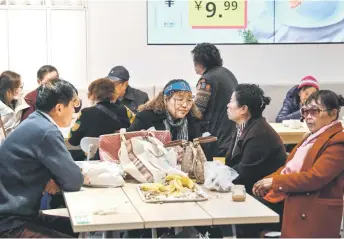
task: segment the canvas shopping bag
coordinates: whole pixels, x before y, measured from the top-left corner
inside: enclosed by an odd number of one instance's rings
[[[118,153],[121,147],[121,136],[120,138],[121,133],[114,133],[116,134],[111,134],[101,135],[99,138],[99,152],[100,160],[103,161],[114,161],[118,163],[119,163],[119,160]],[[135,137],[139,137],[152,136],[156,138],[164,144],[170,142],[171,140],[171,135],[169,131],[165,130],[163,131],[144,131],[126,132],[124,133],[127,140],[128,139]]]
[[[141,136],[128,139],[123,133],[121,136],[121,147],[118,154],[118,158],[120,159],[120,163],[124,171],[141,183],[154,182],[158,181],[161,177],[162,174],[166,175],[170,169],[177,165],[177,153],[173,150],[169,150],[164,147],[163,143],[154,137],[149,136],[141,137]]]

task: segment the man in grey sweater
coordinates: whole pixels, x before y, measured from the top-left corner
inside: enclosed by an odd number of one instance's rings
[[[83,183],[84,179],[79,167],[75,163],[65,146],[64,139],[59,127],[68,127],[71,123],[74,107],[79,102],[74,88],[69,82],[58,79],[54,79],[39,87],[36,105],[36,110],[7,137],[0,148],[0,237],[42,237],[46,238],[69,237],[65,234],[73,235],[70,225],[69,218],[57,218],[42,216],[39,212],[40,202],[45,188],[50,179],[53,179],[60,188],[65,191],[79,191]]]

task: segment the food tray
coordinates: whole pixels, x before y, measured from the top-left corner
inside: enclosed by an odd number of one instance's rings
[[[197,198],[182,198],[174,197],[158,198],[146,199],[144,194],[140,188],[140,185],[137,185],[137,190],[142,200],[143,201],[147,203],[164,203],[183,202],[190,202],[205,201],[209,199],[209,197],[200,186],[196,184],[195,186],[197,189],[199,197]]]

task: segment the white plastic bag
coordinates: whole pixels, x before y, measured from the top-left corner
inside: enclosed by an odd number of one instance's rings
[[[122,186],[126,183],[123,178],[124,172],[120,165],[115,163],[110,162],[90,161],[83,161],[81,162],[77,162],[82,171],[83,175],[89,179],[84,185],[96,187],[118,187]]]
[[[121,165],[124,171],[130,175],[138,181],[142,183],[161,181],[161,178],[168,173],[171,168],[177,168],[177,153],[172,149],[166,149],[161,141],[154,137],[149,136],[145,137],[139,136],[126,140],[123,135],[121,143],[121,147],[118,153],[118,157],[120,160]]]
[[[232,181],[236,178],[238,177],[238,173],[233,169],[225,165],[224,165],[217,161],[212,161],[210,162],[206,162],[204,168],[205,166],[205,184],[204,182],[205,187],[211,190],[223,192],[227,192],[230,191],[233,185]]]

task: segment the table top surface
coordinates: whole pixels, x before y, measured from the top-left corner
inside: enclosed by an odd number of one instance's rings
[[[141,198],[136,188],[137,184],[127,183],[121,188],[87,188],[83,187],[81,191],[77,192],[65,192],[64,195],[74,232],[80,232],[93,231],[124,230],[150,228],[213,225],[234,224],[259,223],[271,223],[279,221],[279,215],[274,212],[247,194],[245,202],[233,202],[231,193],[223,193],[206,191],[210,197],[207,201],[199,202],[151,203],[145,203]],[[107,212],[110,214],[102,215],[96,215],[100,211]]]
[[[139,229],[144,228],[144,223],[141,217],[121,188],[85,188],[83,187],[81,191],[64,193],[66,203],[74,232],[97,231],[120,230]],[[104,213],[106,215],[98,215]]]
[[[270,124],[275,131],[280,135],[281,134],[302,134],[302,135],[309,132],[309,130],[306,126],[302,125],[302,126],[296,129],[295,129],[285,126],[281,123],[270,123]]]

